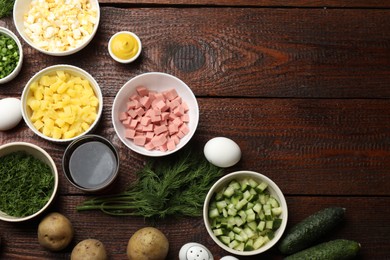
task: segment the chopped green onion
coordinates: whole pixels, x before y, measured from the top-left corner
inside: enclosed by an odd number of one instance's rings
[[[1,79],[7,76],[13,72],[17,65],[19,60],[19,55],[18,47],[15,41],[10,37],[4,34],[0,34],[0,51],[1,49],[0,58],[0,79]]]

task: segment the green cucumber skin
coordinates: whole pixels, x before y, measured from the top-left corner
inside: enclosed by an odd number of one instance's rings
[[[346,260],[355,258],[360,250],[360,243],[350,240],[340,239],[336,239],[338,240],[333,240],[328,242],[322,243],[299,252],[284,258],[284,260],[342,260]]]
[[[278,247],[280,252],[287,255],[297,252],[309,247],[319,239],[328,233],[338,225],[344,218],[345,209],[340,207],[330,207],[321,210],[308,217],[288,230],[285,235],[280,242]]]

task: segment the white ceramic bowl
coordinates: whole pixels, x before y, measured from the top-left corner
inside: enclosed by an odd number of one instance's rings
[[[213,240],[223,249],[228,252],[236,255],[245,256],[256,255],[262,253],[266,251],[275,245],[282,236],[287,224],[288,214],[288,210],[286,201],[284,196],[282,192],[276,184],[270,179],[264,175],[253,171],[248,171],[239,171],[228,174],[221,178],[212,186],[207,195],[204,203],[203,212],[204,223],[208,233]],[[233,180],[241,180],[245,178],[251,178],[259,183],[264,182],[268,184],[268,188],[269,193],[275,197],[279,202],[282,209],[282,215],[281,213],[282,222],[280,227],[275,232],[275,236],[267,243],[256,250],[250,251],[239,251],[231,248],[221,242],[214,234],[211,227],[208,211],[209,213],[209,205],[213,198],[215,193],[219,191],[225,187]]]
[[[122,142],[133,151],[143,155],[155,157],[171,154],[179,150],[186,145],[195,133],[199,119],[199,107],[196,98],[190,88],[181,80],[176,77],[169,74],[158,72],[151,72],[139,75],[133,78],[123,85],[115,97],[112,109],[112,120],[115,131]],[[189,108],[188,115],[189,113],[189,120],[188,124],[189,132],[180,140],[175,149],[170,151],[148,150],[142,146],[135,145],[132,139],[125,138],[125,127],[119,119],[119,114],[124,111],[126,111],[127,103],[130,97],[136,93],[136,88],[142,85],[151,91],[162,92],[174,88],[183,101],[185,101]]]
[[[8,36],[13,39],[16,43],[18,47],[19,53],[19,58],[18,63],[14,70],[4,78],[0,79],[0,84],[3,84],[8,82],[15,78],[19,73],[22,67],[23,61],[23,49],[21,44],[17,36],[11,31],[3,27],[0,27],[0,34],[3,34]]]
[[[78,67],[70,65],[61,64],[59,65],[54,65],[43,69],[35,74],[27,83],[22,93],[21,99],[22,111],[22,115],[24,120],[27,125],[34,133],[43,138],[50,141],[62,143],[67,143],[72,141],[83,135],[90,133],[94,130],[98,123],[102,114],[103,104],[103,98],[101,90],[98,84],[94,78],[86,71]],[[32,113],[31,108],[27,104],[27,100],[29,96],[31,84],[38,79],[45,75],[50,75],[56,72],[61,70],[69,73],[75,76],[78,76],[89,81],[92,88],[99,102],[96,119],[89,127],[86,131],[78,135],[71,138],[63,139],[58,139],[50,137],[45,135],[37,129],[33,124],[30,118]]]
[[[111,57],[116,61],[120,63],[130,63],[134,61],[138,58],[140,54],[142,49],[142,45],[141,41],[137,35],[135,33],[127,31],[122,31],[115,33],[110,39],[108,45],[108,50]],[[135,54],[135,55],[128,59],[121,59],[121,58],[116,56],[113,51],[112,49],[113,39],[119,35],[121,34],[126,34],[133,38],[137,43],[138,47],[138,51]]]
[[[31,155],[40,160],[49,166],[54,177],[54,182],[52,194],[47,202],[40,210],[33,214],[25,217],[19,217],[11,216],[5,213],[0,210],[0,220],[11,222],[20,222],[28,220],[33,218],[37,216],[47,209],[53,201],[57,193],[58,187],[58,174],[56,166],[53,160],[49,154],[43,149],[36,145],[30,143],[24,142],[14,142],[8,143],[0,146],[0,157],[1,157],[14,152],[21,151],[25,152]]]
[[[89,0],[92,8],[96,9],[96,22],[93,28],[92,33],[88,36],[78,45],[74,47],[64,51],[55,51],[47,50],[39,46],[26,34],[24,20],[24,16],[30,9],[30,5],[33,0],[16,0],[14,5],[13,12],[13,17],[14,23],[19,34],[23,39],[27,43],[32,47],[37,50],[48,55],[57,56],[65,56],[73,54],[81,50],[88,45],[95,35],[97,31],[99,25],[100,19],[100,8],[98,0]],[[54,14],[53,16],[55,17],[58,15]]]

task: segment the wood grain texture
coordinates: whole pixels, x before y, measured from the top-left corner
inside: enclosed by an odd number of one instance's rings
[[[16,80],[3,86],[2,89],[16,94],[21,93],[23,86],[34,73],[47,66],[59,63],[69,63],[85,69],[93,75],[101,86],[106,96],[113,96],[128,79],[143,72],[154,71],[161,71],[173,74],[184,80],[193,90],[197,96],[230,96],[296,98],[390,98],[390,33],[390,10],[332,10],[310,9],[202,8],[119,8],[103,7],[100,27],[95,38],[88,47],[77,54],[67,57],[51,57],[38,53],[24,44],[26,58],[21,74]],[[108,56],[107,45],[110,36],[120,30],[129,30],[139,34],[144,46],[140,59],[130,65],[117,64]],[[12,20],[7,20],[5,24],[13,30]]]
[[[75,211],[75,206],[83,201],[84,197],[64,197],[60,196],[57,200],[56,206],[50,210],[54,211],[59,210],[70,219],[75,229],[75,236],[72,244],[63,251],[52,253],[42,248],[37,242],[36,233],[39,219],[28,223],[14,225],[7,223],[0,223],[1,231],[5,234],[2,238],[3,250],[0,255],[4,259],[68,259],[73,246],[79,241],[92,237],[99,238],[109,250],[109,258],[115,260],[126,259],[126,250],[128,239],[139,228],[152,225],[141,218],[129,217],[112,217],[99,212],[89,212],[79,213]],[[331,239],[342,238],[355,240],[361,243],[362,247],[359,259],[386,259],[390,252],[390,243],[387,238],[390,231],[390,227],[386,213],[390,213],[388,206],[390,202],[390,198],[378,197],[365,198],[359,197],[304,197],[288,196],[287,201],[290,210],[288,228],[313,213],[325,207],[337,205],[346,207],[345,221],[336,228],[332,233],[325,237],[320,241],[326,241]],[[208,247],[217,259],[227,254],[216,245],[205,233],[205,229],[202,218],[186,218],[182,219],[172,219],[158,222],[157,226],[166,234],[170,242],[170,249],[167,259],[178,259],[178,253],[182,245],[190,241],[196,241]],[[262,254],[260,258],[269,259],[283,259],[274,247],[269,253]],[[366,214],[373,208],[387,209],[381,214]],[[260,255],[256,257],[240,257],[240,259],[259,259]],[[370,205],[364,207],[361,205]]]
[[[264,173],[278,183],[286,194],[329,195],[368,195],[373,196],[390,195],[389,168],[390,145],[388,133],[390,132],[390,102],[386,100],[332,100],[260,99],[227,99],[199,98],[200,114],[200,122],[193,142],[202,146],[211,138],[217,136],[226,136],[236,141],[243,151],[243,157],[240,163],[230,170],[248,169]],[[96,133],[110,139],[120,152],[121,161],[119,189],[123,190],[134,178],[134,173],[142,167],[144,158],[132,152],[124,146],[116,135],[111,122],[112,98],[104,98],[105,105],[102,118]],[[39,145],[53,154],[55,161],[60,168],[63,151],[67,146],[54,144],[39,138],[21,122],[16,132],[0,132],[0,139],[2,143],[27,139]],[[68,184],[60,169],[62,194],[80,192]]]
[[[243,157],[239,163],[224,172],[247,169],[261,172],[275,181],[285,193],[289,209],[289,227],[321,208],[338,205],[347,208],[346,221],[324,240],[342,238],[357,240],[363,245],[358,259],[388,259],[390,254],[390,223],[389,219],[390,187],[390,87],[390,1],[317,1],[221,0],[212,2],[204,0],[181,1],[157,0],[102,0],[101,5],[101,21],[98,32],[88,47],[76,54],[66,57],[52,57],[41,54],[23,42],[25,59],[21,74],[12,82],[0,86],[0,98],[20,96],[26,83],[37,71],[50,65],[62,63],[76,65],[90,72],[100,84],[104,97],[103,116],[95,132],[111,140],[119,151],[121,163],[119,178],[113,187],[113,191],[120,191],[136,180],[135,172],[144,165],[146,158],[132,152],[123,145],[116,135],[111,122],[111,107],[116,94],[122,85],[131,78],[144,72],[161,71],[176,75],[189,85],[199,100],[200,124],[190,145],[201,148],[211,137],[224,136],[234,139],[242,149]],[[0,144],[16,141],[26,141],[39,145],[51,154],[60,172],[59,196],[49,211],[59,211],[70,218],[76,229],[76,235],[71,246],[57,254],[46,251],[37,242],[36,231],[40,218],[24,223],[15,224],[0,222],[0,259],[68,259],[73,246],[83,239],[93,237],[101,240],[106,246],[111,259],[126,259],[127,241],[136,230],[151,223],[141,218],[107,216],[100,212],[77,212],[74,207],[92,195],[83,193],[69,184],[63,174],[61,159],[66,146],[46,141],[33,134],[22,121],[15,129],[0,133]],[[216,259],[228,254],[216,246],[206,233],[202,218],[185,218],[160,221],[155,225],[168,235],[170,246],[168,260],[177,258],[181,246],[188,242],[199,242],[210,248]],[[126,65],[115,63],[108,54],[107,45],[110,36],[120,30],[129,30],[139,34],[144,47],[141,57],[134,63]],[[283,259],[275,248],[264,255],[239,259]],[[11,18],[0,19],[0,24],[16,32]]]
[[[135,5],[137,6],[142,5],[158,5],[181,6],[193,5],[208,6],[236,6],[259,7],[301,7],[299,8],[306,7],[328,8],[332,7],[335,8],[390,8],[390,3],[386,0],[346,0],[339,1],[335,0],[330,1],[328,0],[318,0],[314,1],[300,0],[290,1],[292,0],[280,0],[276,1],[268,0],[219,0],[215,1],[205,0],[134,0],[136,1],[128,0],[99,0],[100,4],[112,4]]]

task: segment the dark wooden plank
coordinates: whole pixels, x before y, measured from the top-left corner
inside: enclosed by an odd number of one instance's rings
[[[222,6],[239,6],[262,7],[312,7],[327,8],[331,7],[344,8],[389,8],[390,4],[389,1],[379,0],[370,1],[368,0],[357,0],[359,1],[347,0],[338,1],[334,0],[320,0],[314,1],[298,0],[294,1],[288,0],[280,0],[276,1],[268,0],[219,0],[215,1],[203,0],[178,0],[180,1],[172,0],[139,0],[135,1],[125,0],[101,0],[100,3],[103,4],[117,4],[138,5],[142,4],[149,5],[189,5]]]
[[[257,9],[239,8],[136,8],[126,9],[103,7],[101,24],[97,34],[88,47],[77,54],[67,57],[51,57],[39,53],[25,45],[25,63],[21,73],[17,79],[1,87],[1,93],[20,94],[28,79],[38,70],[50,65],[61,63],[69,63],[84,68],[92,74],[101,85],[104,95],[113,96],[128,79],[143,72],[156,71],[168,72],[181,78],[191,87],[197,96],[223,96],[321,98],[390,98],[390,73],[390,10]],[[107,43],[111,35],[118,30],[129,30],[138,33],[145,47],[139,60],[129,65],[119,65],[108,56]],[[11,19],[5,19],[5,24],[14,30]]]
[[[389,169],[390,143],[388,142],[390,130],[390,100],[308,100],[272,99],[225,99],[199,98],[200,114],[199,126],[194,137],[194,143],[204,145],[208,139],[217,136],[225,136],[233,139],[239,144],[244,154],[240,163],[227,171],[244,169],[262,172],[278,183],[286,194],[359,195],[390,195]],[[136,154],[125,147],[116,135],[111,123],[111,109],[113,98],[106,98],[103,116],[96,133],[108,137],[120,151],[121,163],[119,189],[124,189],[134,178],[134,174],[141,166],[145,158]],[[70,186],[62,175],[61,160],[65,146],[50,143],[36,136],[22,123],[14,131],[0,132],[0,143],[24,140],[39,144],[53,156],[61,174],[61,193],[78,193],[76,189]]]
[[[107,216],[100,212],[88,212],[80,213],[75,210],[75,206],[82,201],[84,197],[64,197],[60,196],[50,211],[58,211],[69,217],[76,231],[71,245],[63,251],[54,253],[45,250],[37,243],[36,232],[39,218],[28,223],[14,224],[0,222],[0,227],[3,246],[0,255],[1,259],[68,259],[73,246],[83,239],[94,238],[101,240],[105,245],[111,259],[126,259],[126,248],[129,237],[139,228],[150,225],[150,223],[141,218],[129,217],[119,217]],[[356,240],[363,245],[358,259],[386,259],[390,253],[390,243],[388,239],[390,228],[388,220],[390,199],[386,197],[349,197],[289,197],[287,199],[289,210],[289,227],[313,213],[325,207],[338,205],[347,209],[345,221],[333,232],[322,240],[341,238]],[[170,251],[167,259],[177,259],[178,253],[182,245],[189,242],[200,242],[209,248],[217,259],[228,254],[216,245],[208,236],[204,226],[202,218],[186,218],[184,219],[173,219],[157,222],[155,226],[166,234],[170,242]],[[270,252],[260,256],[268,259],[281,259],[281,256],[274,247]],[[240,259],[260,259],[256,257],[240,257]],[[375,214],[371,213],[375,208]]]

